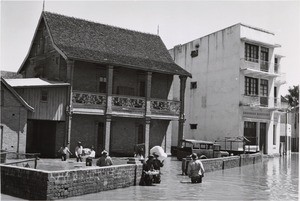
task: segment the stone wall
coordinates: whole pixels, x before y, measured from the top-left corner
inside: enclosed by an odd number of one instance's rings
[[[242,154],[239,156],[234,156],[218,158],[209,159],[205,159],[201,160],[203,164],[205,171],[205,172],[209,172],[217,170],[227,169],[237,167],[253,164],[257,163],[262,162],[262,155],[259,153],[255,153],[257,154]]]
[[[48,200],[59,199],[108,190],[132,186],[138,184],[141,177],[142,169],[142,164],[134,165],[136,164],[123,165],[106,167],[91,167],[87,169],[68,170],[58,171],[45,171],[25,168],[12,166],[7,166],[1,165],[1,193],[3,193],[26,199],[31,199]]]
[[[257,154],[242,154],[239,156],[233,156],[218,158],[204,159],[200,161],[204,164],[203,165],[205,170],[205,172],[209,172],[213,171],[226,169],[248,165],[257,163],[262,162],[262,155],[259,153],[255,153]],[[186,173],[187,163],[185,157],[182,162],[182,172],[185,173]]]

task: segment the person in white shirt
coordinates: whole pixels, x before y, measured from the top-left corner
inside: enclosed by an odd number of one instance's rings
[[[61,154],[61,159],[62,161],[66,161],[67,156],[68,152],[71,156],[72,154],[69,149],[68,147],[68,143],[67,145],[64,144],[60,149],[58,152]]]
[[[86,166],[92,166],[92,162],[95,157],[95,153],[93,145],[91,148],[91,152],[90,153],[86,159]]]
[[[77,160],[78,163],[79,161],[82,162],[82,156],[83,148],[80,141],[78,141],[78,144],[75,149],[75,153]]]

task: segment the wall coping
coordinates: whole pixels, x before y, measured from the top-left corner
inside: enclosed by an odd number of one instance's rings
[[[53,171],[47,170],[35,169],[18,166],[10,165],[6,165],[0,164],[0,167],[7,167],[12,168],[25,170],[30,171],[45,173],[49,174],[54,173],[62,173],[69,172],[86,171],[100,169],[116,168],[119,167],[128,167],[141,165],[143,164],[125,164],[119,165],[105,166],[101,167],[97,166],[85,166],[85,168],[72,169],[62,170],[57,170]]]

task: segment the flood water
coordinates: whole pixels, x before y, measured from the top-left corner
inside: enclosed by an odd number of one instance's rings
[[[71,197],[64,200],[298,200],[299,180],[299,154],[293,154],[289,156],[270,158],[264,158],[262,163],[229,169],[205,173],[202,184],[191,184],[189,177],[181,175],[181,162],[174,157],[166,159],[164,167],[162,169],[163,174],[161,183],[154,186],[136,186],[91,194],[75,197]],[[0,200],[21,200],[21,199],[2,194]]]
[[[299,154],[293,154],[289,156],[280,157],[265,159],[262,163],[224,170],[209,172],[206,173],[202,184],[191,184],[189,177],[181,175],[181,162],[172,157],[167,159],[163,168],[162,183],[154,186],[134,186],[127,188],[119,189],[92,194],[69,198],[65,200],[298,200],[299,164]]]

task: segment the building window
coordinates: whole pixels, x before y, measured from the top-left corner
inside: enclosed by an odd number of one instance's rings
[[[273,125],[273,145],[276,145],[276,125]]]
[[[280,72],[278,71],[279,69],[279,63],[278,58],[275,57],[274,66],[274,72],[276,73]]]
[[[99,93],[106,93],[107,81],[106,77],[99,77]]]
[[[260,95],[266,97],[268,96],[268,80],[262,79],[261,78],[260,87]]]
[[[245,77],[245,95],[256,95],[257,97],[258,93],[258,80],[257,78]]]
[[[190,129],[197,129],[197,124],[190,124]]]
[[[245,44],[245,60],[248,61],[254,62],[258,63],[258,52],[259,48],[258,46],[246,43]]]
[[[48,91],[46,90],[41,90],[41,101],[43,102],[47,102],[48,98]]]
[[[191,57],[193,58],[198,56],[198,50],[195,50],[191,51]]]
[[[196,89],[197,87],[197,82],[191,82],[190,85],[191,90],[192,89]]]

